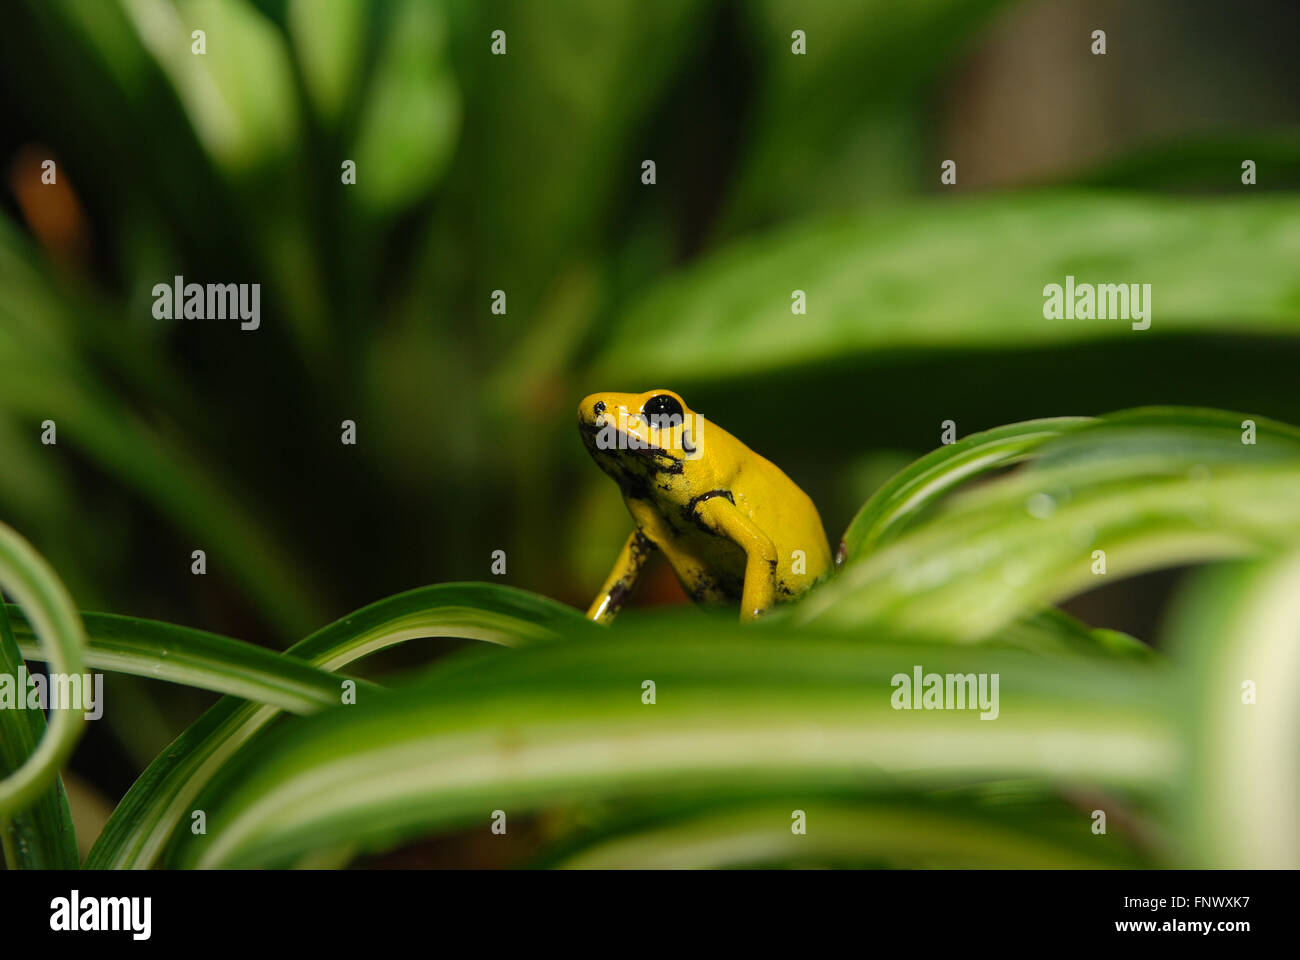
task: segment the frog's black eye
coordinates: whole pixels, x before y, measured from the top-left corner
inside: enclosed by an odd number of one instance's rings
[[[681,424],[684,419],[684,412],[682,406],[674,397],[664,394],[652,396],[643,406],[642,413],[652,425],[661,429],[668,429]]]

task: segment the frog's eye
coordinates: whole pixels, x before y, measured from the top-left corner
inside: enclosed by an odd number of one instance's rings
[[[664,394],[652,396],[643,406],[642,413],[654,427],[661,429],[669,429],[681,424],[684,419],[684,412],[680,403],[674,397]]]

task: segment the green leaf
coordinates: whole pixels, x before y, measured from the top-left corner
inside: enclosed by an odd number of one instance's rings
[[[1146,407],[1112,413],[1091,421],[1086,427],[1043,446],[1032,468],[1040,477],[1061,469],[1088,476],[1090,480],[1135,474],[1168,476],[1185,474],[1189,469],[1231,464],[1300,463],[1300,429],[1262,417],[1220,410],[1191,407]],[[1248,443],[1247,423],[1255,440]]]
[[[849,363],[886,350],[1061,345],[1088,340],[1212,331],[1296,335],[1300,330],[1300,283],[1293,267],[1300,255],[1300,200],[1276,195],[1267,199],[1159,198],[1092,192],[1046,192],[930,201],[859,219],[823,220],[737,243],[661,284],[630,309],[606,339],[586,379],[594,383],[715,382],[750,374],[787,371],[818,362]],[[1151,283],[1151,329],[1134,332],[1128,320],[1044,320],[1044,286],[1064,283],[1068,274],[1081,283]],[[791,295],[796,289],[807,292],[807,315],[791,318]]]
[[[1055,418],[1023,422],[975,434],[949,445],[942,446],[914,462],[883,485],[864,505],[851,522],[841,541],[840,553],[844,563],[852,563],[897,535],[906,522],[923,513],[926,508],[967,480],[1026,459],[1045,442],[1090,423],[1087,418]]]
[[[288,50],[281,32],[253,6],[243,0],[121,0],[142,41],[170,79],[197,135],[213,158],[230,173],[242,174],[287,151],[297,135],[298,117]],[[192,52],[194,30],[205,31],[205,54]]]
[[[84,654],[86,664],[93,668],[124,673],[196,687],[272,705],[296,713],[305,713],[339,702],[339,678],[260,646],[202,631],[161,622],[102,613],[81,614],[89,638]],[[43,660],[46,656],[18,607],[12,607],[19,645],[25,658]]]
[[[304,80],[318,114],[330,125],[337,123],[359,79],[365,47],[367,6],[364,0],[290,0],[288,11],[289,29]]]
[[[1259,419],[1256,445],[1242,444],[1241,415],[1200,411],[1138,411],[1083,428],[1061,438],[1059,456],[1047,445],[1041,460],[1027,469],[954,498],[924,522],[820,588],[787,614],[793,622],[857,625],[880,622],[906,634],[972,641],[987,636],[1012,620],[1098,583],[1095,550],[1105,552],[1105,576],[1116,577],[1169,566],[1268,553],[1300,540],[1300,450],[1294,430]]]
[[[1119,631],[1107,629],[1093,629],[1057,608],[1049,608],[1036,613],[1020,617],[1009,623],[996,634],[996,643],[1044,653],[1059,654],[1070,653],[1147,661],[1159,660],[1158,656],[1153,649],[1135,638]]]
[[[846,785],[950,783],[1019,775],[1157,789],[1171,778],[1178,764],[1163,705],[1164,674],[1144,666],[1071,658],[1069,670],[1047,658],[1006,650],[899,647],[783,631],[691,619],[676,629],[612,630],[600,644],[559,643],[530,646],[502,656],[453,657],[458,668],[363,707],[290,720],[231,763],[199,802],[209,814],[207,837],[181,836],[177,864],[207,867],[281,863],[313,848],[346,842],[380,843],[442,827],[481,822],[497,807],[521,814],[557,804],[637,794],[692,791],[715,797],[761,788],[796,787],[811,797]],[[916,714],[891,708],[891,677],[918,664],[939,672],[997,671],[1001,678],[1001,709],[995,724],[964,710]],[[652,677],[658,686],[655,705],[642,703],[642,683]]]
[[[407,639],[442,636],[474,639],[506,646],[546,640],[565,635],[598,637],[604,634],[579,611],[564,604],[517,588],[477,582],[437,584],[397,594],[369,605],[311,635],[288,652],[329,670]]]
[[[1300,864],[1300,724],[1296,720],[1300,698],[1300,550],[1276,558],[1205,571],[1184,585],[1168,624],[1167,647],[1179,663],[1184,687],[1178,701],[1180,727],[1189,732],[1191,758],[1184,781],[1176,793],[1181,854],[1190,867],[1218,869],[1296,869]]]
[[[75,832],[61,778],[57,778],[30,806],[8,817],[0,815],[0,844],[4,851],[4,859],[9,869],[77,869],[79,861]],[[41,710],[0,709],[0,776],[7,776],[20,768],[36,748],[48,728]],[[23,661],[14,638],[5,603],[0,595],[0,677],[16,677]],[[26,698],[26,690],[19,690],[17,695]]]
[[[460,119],[460,101],[456,81],[449,68],[446,51],[446,26],[443,4],[421,0],[404,0],[395,12],[363,112],[358,137],[352,152],[357,164],[356,191],[359,199],[376,214],[389,214],[416,199],[441,177],[455,145]]]
[[[1123,842],[1102,841],[1078,827],[1079,813],[1049,818],[1036,808],[1008,810],[972,809],[969,804],[937,803],[924,797],[905,797],[848,802],[836,798],[822,799],[792,798],[784,803],[740,802],[631,830],[623,830],[569,851],[544,865],[575,869],[711,869],[771,865],[924,867],[928,868],[1110,869],[1137,866],[1141,862]],[[793,810],[805,812],[808,833],[795,835],[791,828]]]
[[[29,544],[9,527],[0,523],[0,588],[13,597],[32,623],[53,673],[69,676],[83,674],[84,629],[73,605],[57,576]],[[73,709],[51,710],[53,717],[37,744],[31,743],[32,721],[8,716],[12,711],[4,710],[0,732],[7,743],[6,752],[16,767],[0,783],[0,821],[10,818],[37,802],[57,779],[61,768],[70,756],[85,724],[84,711]],[[43,839],[54,853],[66,842],[60,837],[47,835]],[[6,630],[4,660],[11,662],[16,658]],[[47,807],[37,815],[45,819],[51,812]],[[56,816],[55,824],[64,819]]]
[[[600,630],[572,608],[516,589],[489,584],[467,583],[438,585],[410,591],[372,604],[322,629],[285,652],[284,659],[300,660],[319,670],[334,671],[390,646],[421,637],[462,637],[507,645],[553,638],[560,631],[597,636]],[[277,708],[224,697],[181,734],[141,775],[114,811],[86,861],[87,868],[142,868],[152,866],[160,857],[175,828],[193,808],[194,800],[213,775],[247,742],[280,714]],[[364,704],[379,692],[375,688],[360,684],[357,702]],[[338,704],[338,681],[334,679],[334,704]]]

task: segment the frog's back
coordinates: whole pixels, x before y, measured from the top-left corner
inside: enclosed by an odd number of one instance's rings
[[[829,572],[832,565],[832,556],[820,516],[811,498],[776,465],[751,450],[730,483],[734,503],[756,526],[772,539],[778,558],[776,575],[777,601],[788,600],[799,596]]]
[[[833,561],[821,519],[811,499],[779,467],[748,448],[739,440],[709,420],[706,425],[711,472],[696,479],[693,502],[716,496],[725,497],[772,542],[777,559],[774,574],[776,602],[794,600],[829,572]],[[747,554],[737,543],[711,532],[695,521],[674,523],[672,508],[665,504],[658,510],[637,509],[630,500],[629,505],[640,526],[659,546],[688,593],[700,603],[739,602],[743,589]]]

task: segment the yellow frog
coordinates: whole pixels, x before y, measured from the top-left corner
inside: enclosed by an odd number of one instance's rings
[[[821,519],[811,499],[781,470],[720,427],[686,407],[680,396],[665,389],[638,394],[598,393],[585,397],[579,408],[579,428],[585,444],[598,465],[618,483],[636,525],[587,616],[594,621],[609,622],[624,603],[646,563],[656,550],[662,551],[688,595],[699,604],[741,603],[740,619],[754,619],[776,603],[798,598],[831,569],[831,555]]]

